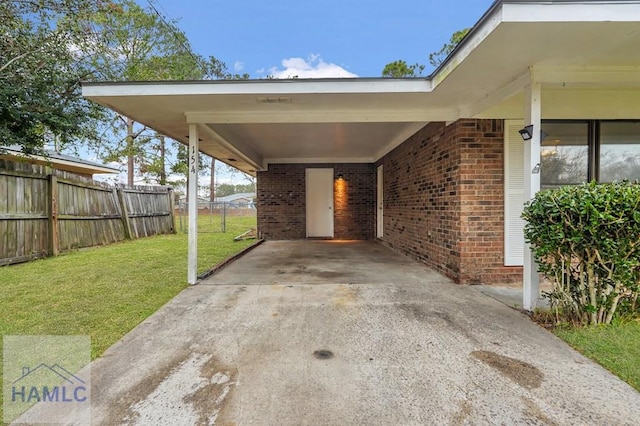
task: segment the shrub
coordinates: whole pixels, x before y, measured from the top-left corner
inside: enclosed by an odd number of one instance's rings
[[[600,184],[592,183],[539,192],[532,201],[526,204],[522,217],[526,220],[525,239],[530,244],[541,273],[553,283],[553,290],[547,294],[552,305],[579,322],[592,324],[611,323],[619,306],[628,311],[638,311],[638,295],[640,291],[640,185],[627,182]]]

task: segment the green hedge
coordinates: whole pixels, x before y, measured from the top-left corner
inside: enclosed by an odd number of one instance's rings
[[[592,183],[539,192],[532,201],[526,204],[522,217],[526,220],[525,239],[530,243],[541,273],[554,283],[553,290],[547,294],[553,306],[560,308],[563,313],[582,323],[596,324],[609,322],[622,310],[626,312],[637,312],[640,287],[640,185],[627,182],[600,184]]]

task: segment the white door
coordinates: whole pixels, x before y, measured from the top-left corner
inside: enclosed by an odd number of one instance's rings
[[[379,165],[377,168],[377,223],[377,231],[376,235],[378,239],[383,237],[383,216],[383,181],[383,166]]]
[[[333,188],[333,168],[316,169],[308,168],[306,171],[306,225],[307,237],[334,237]]]

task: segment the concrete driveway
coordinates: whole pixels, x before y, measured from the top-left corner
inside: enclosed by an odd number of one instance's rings
[[[526,316],[469,287],[456,285],[425,267],[372,242],[347,242],[302,241],[298,242],[267,242],[199,285],[186,290],[107,351],[92,367],[93,423],[99,424],[190,425],[196,424],[323,425],[500,424],[636,424],[640,414],[640,394],[530,321]]]

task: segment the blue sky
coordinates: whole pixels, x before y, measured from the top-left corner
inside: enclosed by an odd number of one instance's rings
[[[385,64],[397,59],[428,64],[428,54],[441,48],[453,32],[473,25],[491,5],[494,0],[389,0],[316,0],[312,1],[266,0],[223,1],[217,0],[151,0],[160,12],[173,19],[179,19],[178,25],[187,35],[195,51],[204,56],[212,55],[226,63],[230,71],[250,74],[252,78],[261,78],[269,74],[285,78],[291,75],[302,77],[324,77],[356,75],[362,77],[379,77]],[[144,7],[148,0],[137,0]]]

